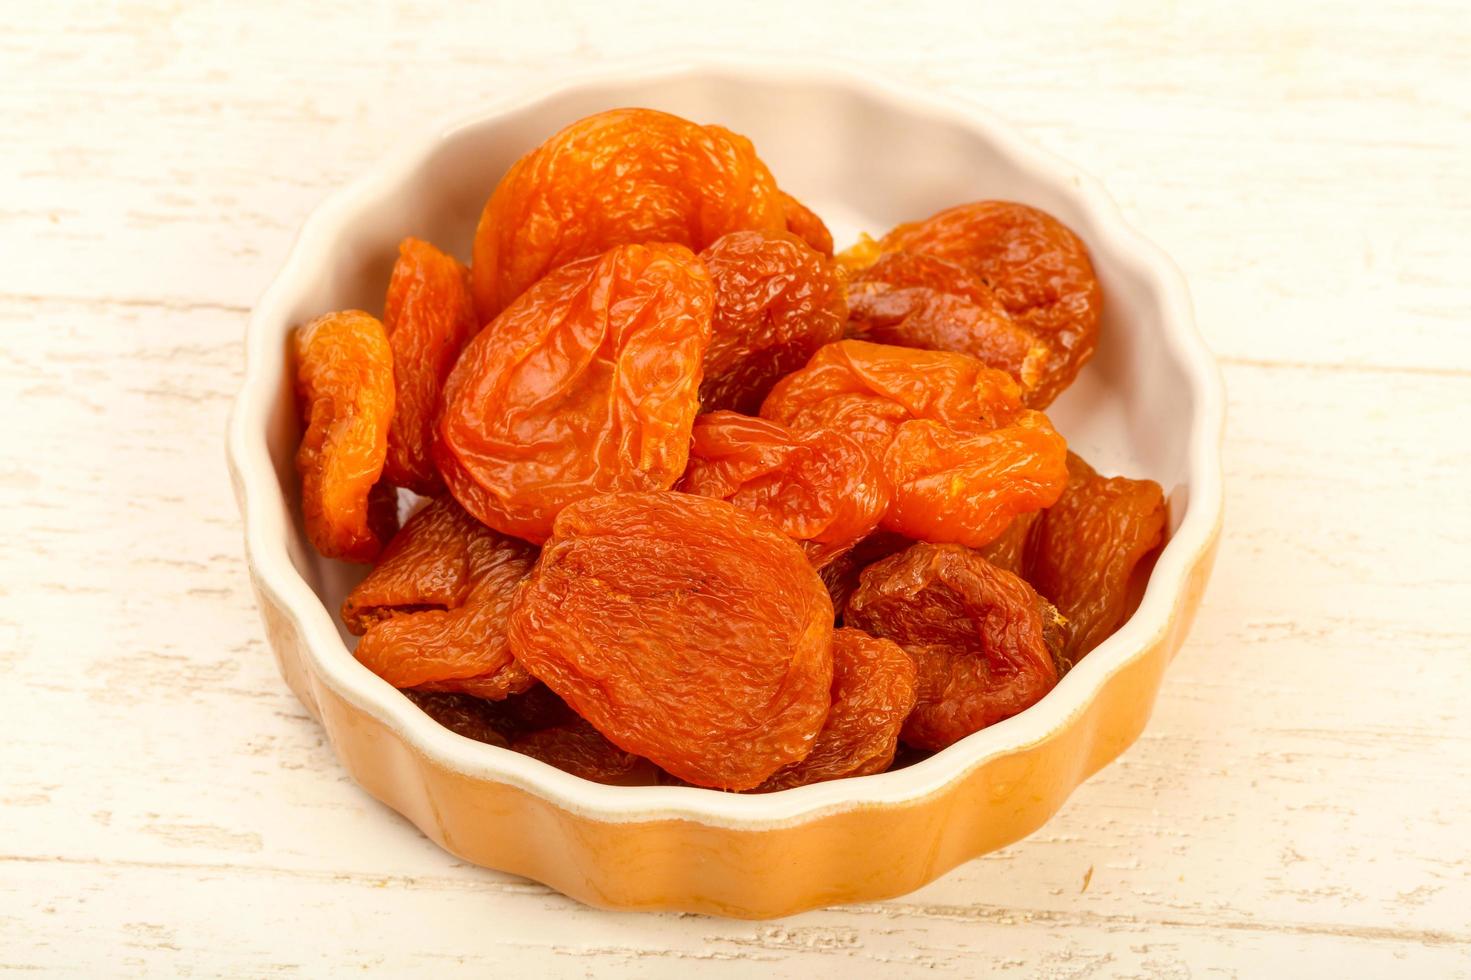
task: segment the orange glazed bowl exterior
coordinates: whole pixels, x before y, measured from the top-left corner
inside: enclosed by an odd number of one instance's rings
[[[319,722],[352,778],[446,849],[467,860],[535,879],[591,905],[631,909],[676,909],[752,918],[775,917],[829,904],[880,899],[911,891],[964,862],[1039,829],[1078,784],[1130,746],[1146,724],[1166,667],[1185,637],[1205,586],[1222,518],[1220,455],[1225,400],[1217,368],[1195,329],[1186,286],[1169,259],[1129,228],[1095,180],[1027,144],[982,110],[881,82],[855,69],[717,63],[637,69],[569,83],[497,107],[411,144],[316,210],[248,323],[246,378],[230,421],[228,452],[252,576],[270,642],[289,687]],[[399,239],[412,233],[466,258],[481,206],[508,165],[561,127],[597,110],[634,105],[662,109],[748,134],[783,186],[825,218],[840,245],[954,204],[985,198],[1015,199],[1051,211],[1085,240],[1106,295],[1099,353],[1049,412],[1071,445],[1103,472],[1153,478],[1164,487],[1171,507],[1167,540],[1132,618],[1033,707],[904,769],[767,794],[741,795],[681,786],[607,786],[579,779],[542,762],[447,731],[355,660],[335,610],[365,569],[320,558],[303,533],[293,455],[300,435],[287,359],[289,330],[323,312],[350,307],[379,312]]]

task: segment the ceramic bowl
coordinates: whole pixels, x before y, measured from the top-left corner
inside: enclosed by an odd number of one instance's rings
[[[315,211],[248,322],[246,376],[229,427],[228,450],[254,588],[280,670],[355,780],[449,851],[469,861],[532,878],[592,905],[772,917],[826,904],[879,899],[913,890],[962,862],[1015,841],[1041,826],[1079,783],[1119,754],[1143,729],[1168,662],[1183,641],[1207,579],[1222,514],[1220,459],[1224,398],[1217,368],[1196,332],[1185,284],[1169,260],[1128,226],[1095,180],[1027,143],[987,113],[841,67],[709,64],[640,68],[550,85],[413,140]],[[663,109],[748,134],[785,188],[825,217],[840,245],[959,202],[999,197],[1037,205],[1062,219],[1085,240],[1106,295],[1099,353],[1049,413],[1072,445],[1103,471],[1153,478],[1166,488],[1171,514],[1168,539],[1133,616],[1037,705],[906,769],[763,795],[738,795],[686,787],[612,787],[584,781],[528,757],[470,740],[440,727],[356,661],[335,610],[363,570],[315,556],[302,531],[293,454],[299,434],[286,358],[289,330],[323,312],[352,306],[378,312],[399,239],[413,233],[467,258],[475,222],[487,196],[511,162],[564,125],[595,111],[632,104]]]

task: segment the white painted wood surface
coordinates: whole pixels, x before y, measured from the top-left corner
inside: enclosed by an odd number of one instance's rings
[[[906,968],[962,977],[1471,976],[1471,504],[1471,20],[1461,2],[1345,6],[1260,1],[1225,5],[1010,4],[992,11],[897,4],[721,4],[691,16],[681,4],[522,4],[506,9],[347,2],[302,15],[290,4],[47,6],[9,2],[0,45],[0,396],[0,970],[78,975],[407,973],[608,976],[886,975]],[[770,924],[590,911],[532,883],[462,865],[352,786],[275,673],[248,589],[220,445],[247,312],[313,204],[431,116],[460,110],[545,72],[615,56],[675,51],[698,39],[726,50],[826,51],[987,104],[1045,145],[1103,178],[1130,217],[1183,265],[1231,393],[1226,532],[1213,584],[1146,736],[1034,837],[894,902],[820,911]]]

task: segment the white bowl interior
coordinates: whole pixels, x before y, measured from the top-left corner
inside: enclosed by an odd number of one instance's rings
[[[381,314],[384,291],[400,238],[418,235],[466,259],[482,203],[511,162],[566,124],[593,112],[626,105],[649,106],[729,127],[750,137],[780,183],[825,218],[841,249],[863,230],[874,234],[953,204],[985,198],[1011,199],[1044,208],[1072,227],[1087,243],[1106,298],[1099,353],[1049,413],[1074,448],[1105,472],[1152,478],[1164,486],[1170,499],[1172,533],[1190,514],[1192,478],[1216,451],[1192,444],[1216,439],[1219,421],[1201,417],[1219,411],[1213,369],[1190,324],[1188,307],[1165,259],[1130,232],[1090,180],[956,108],[904,96],[836,73],[791,74],[708,70],[663,72],[572,87],[453,129],[396,176],[369,178],[323,207],[305,232],[291,261],[319,263],[279,284],[258,312],[252,354],[264,353],[261,397],[268,403],[267,446],[277,482],[290,562],[323,603],[350,647],[335,611],[364,568],[322,559],[304,542],[293,458],[299,431],[285,364],[290,328],[327,311],[354,307]],[[1216,518],[1208,513],[1195,519],[1203,528]]]

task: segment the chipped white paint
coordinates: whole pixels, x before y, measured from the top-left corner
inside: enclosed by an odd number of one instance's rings
[[[28,8],[0,33],[0,387],[0,529],[0,972],[318,974],[370,967],[398,973],[808,977],[816,973],[1141,977],[1471,975],[1471,742],[1464,705],[1471,694],[1471,515],[1465,426],[1471,425],[1471,183],[1470,23],[1456,2],[1334,7],[1262,1],[1224,6],[1026,4],[985,12],[894,4],[722,5],[702,27],[674,6],[525,4],[499,11],[356,3],[299,14],[288,4]],[[245,313],[312,205],[431,114],[467,108],[536,71],[682,46],[693,38],[795,53],[821,48],[987,103],[1045,145],[1102,177],[1134,221],[1183,265],[1231,391],[1227,530],[1208,599],[1144,738],[1031,840],[966,866],[902,901],[821,911],[770,924],[591,911],[533,884],[460,864],[352,786],[276,675],[249,595],[220,447]]]

